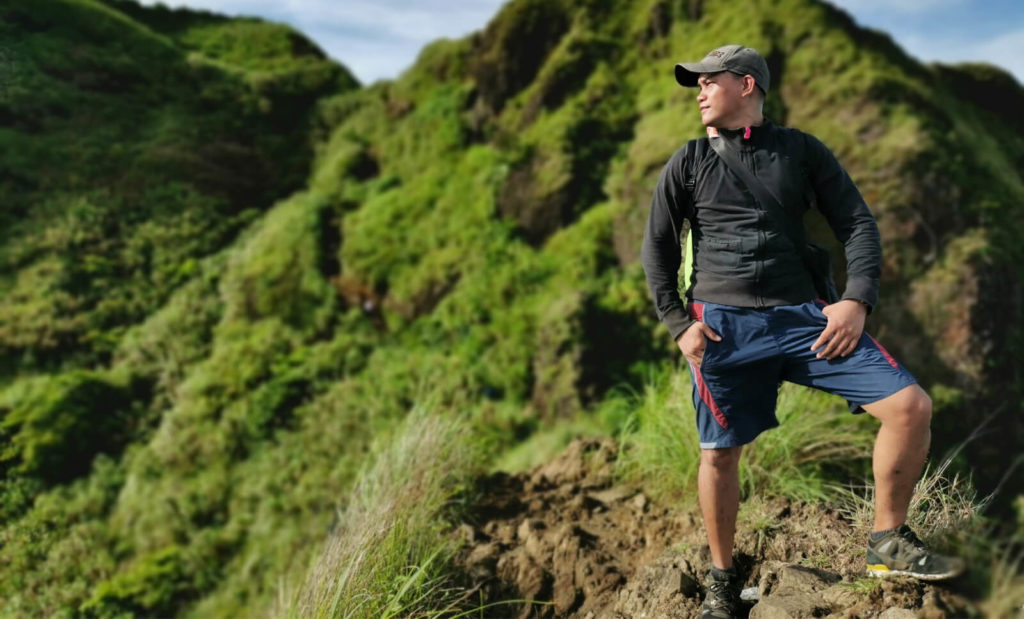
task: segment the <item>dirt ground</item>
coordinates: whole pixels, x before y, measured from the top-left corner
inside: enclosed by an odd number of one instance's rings
[[[613,440],[577,439],[552,461],[521,474],[494,474],[478,481],[482,499],[457,533],[467,543],[460,559],[470,580],[485,602],[487,617],[568,617],[584,619],[687,618],[698,616],[704,593],[702,582],[710,560],[698,512],[681,513],[653,503],[640,489],[613,484],[612,472],[618,451]],[[736,539],[736,564],[746,581],[745,588],[759,599],[747,605],[750,619],[821,617],[904,619],[984,616],[976,606],[955,592],[956,583],[926,584],[907,579],[877,580],[863,578],[863,543],[850,522],[825,507],[778,501],[762,505],[755,526],[742,527]]]

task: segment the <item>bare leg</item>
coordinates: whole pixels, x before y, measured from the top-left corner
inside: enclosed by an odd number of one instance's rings
[[[738,468],[742,447],[701,450],[701,459],[698,476],[699,499],[709,543],[713,565],[720,569],[729,569],[732,565],[732,555],[739,500],[739,491]]]
[[[864,406],[867,412],[881,421],[874,448],[873,459],[873,468],[875,483],[875,513],[874,530],[878,531],[895,528],[905,523],[915,484],[921,473],[930,443],[931,399],[917,384],[907,387],[881,400]]]

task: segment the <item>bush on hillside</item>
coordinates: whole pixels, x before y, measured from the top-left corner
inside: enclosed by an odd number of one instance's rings
[[[73,371],[55,376],[41,376],[16,382],[0,396],[0,431],[4,445],[0,453],[0,466],[6,476],[19,475],[37,477],[49,483],[63,483],[88,473],[93,458],[100,453],[116,454],[130,437],[131,397],[129,390],[94,372]]]

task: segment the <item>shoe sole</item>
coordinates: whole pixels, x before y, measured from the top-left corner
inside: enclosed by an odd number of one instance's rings
[[[882,564],[878,565],[868,565],[866,570],[869,577],[880,578],[889,578],[893,577],[904,576],[927,581],[935,581],[953,578],[963,573],[964,569],[962,568],[942,573],[923,573],[904,570],[893,570]]]

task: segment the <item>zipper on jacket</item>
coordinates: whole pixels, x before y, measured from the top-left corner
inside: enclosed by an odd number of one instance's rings
[[[755,287],[755,306],[760,309],[765,307],[762,288],[762,278],[764,267],[764,257],[766,253],[766,237],[764,231],[765,220],[767,214],[763,207],[755,198],[754,201],[758,220],[757,233],[758,243],[754,250],[755,278],[754,289]],[[747,153],[750,170],[756,176],[756,165],[752,150]]]

